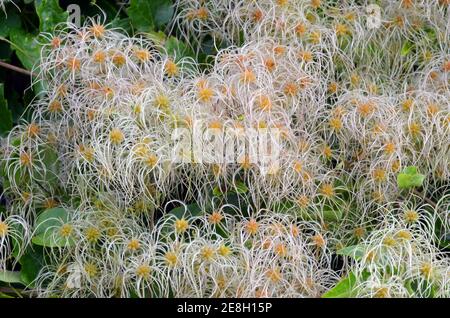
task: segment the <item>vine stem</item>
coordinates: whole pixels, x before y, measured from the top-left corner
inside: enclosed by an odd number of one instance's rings
[[[24,69],[10,64],[2,61],[0,61],[0,66],[17,72],[20,73],[30,76],[35,76],[35,74],[29,71]]]

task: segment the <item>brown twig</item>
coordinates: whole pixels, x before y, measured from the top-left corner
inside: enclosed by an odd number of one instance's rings
[[[0,61],[0,66],[17,72],[20,73],[30,76],[35,76],[37,75],[29,71],[24,69],[10,64],[2,61]]]

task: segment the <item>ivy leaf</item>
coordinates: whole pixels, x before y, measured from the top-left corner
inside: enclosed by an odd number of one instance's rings
[[[18,271],[10,271],[4,270],[6,271],[0,271],[0,282],[10,283],[18,283],[23,284],[21,277],[21,273]]]
[[[418,168],[414,166],[410,166],[405,168],[402,172],[398,174],[397,179],[397,184],[399,188],[404,189],[408,189],[414,187],[421,187],[425,178],[425,175],[418,173],[417,169]]]
[[[59,5],[58,0],[36,0],[36,12],[39,17],[40,24],[39,28],[41,32],[53,32],[57,24],[67,21],[69,13],[63,10]]]
[[[173,15],[174,11],[172,4],[170,0],[154,0],[150,1],[146,0],[131,0],[130,5],[127,12],[131,20],[132,24],[138,31],[143,32],[148,32],[152,31],[156,28],[160,28],[166,24],[170,21]]]
[[[8,105],[7,101],[4,97],[4,85],[2,82],[0,85],[0,119],[1,117],[0,124],[0,136],[4,135],[10,131],[12,127],[13,122],[12,121],[12,114],[8,107]]]

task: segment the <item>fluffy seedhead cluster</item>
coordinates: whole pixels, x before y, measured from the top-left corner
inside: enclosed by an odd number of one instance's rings
[[[170,55],[146,37],[131,37],[94,19],[79,29],[69,24],[56,33],[41,36],[44,47],[36,72],[45,91],[32,105],[33,118],[16,126],[2,144],[3,187],[9,210],[0,216],[0,270],[14,268],[16,259],[33,244],[42,245],[45,265],[31,286],[37,296],[116,297],[320,297],[346,274],[354,281],[353,295],[365,297],[450,297],[448,255],[438,248],[449,231],[450,131],[449,79],[450,67],[448,1],[381,1],[381,21],[374,20],[359,1],[298,1],[282,0],[184,1],[177,1],[173,24],[189,42],[200,44],[208,37],[231,46],[219,51],[208,71],[201,71],[194,59]],[[277,160],[264,161],[239,143],[233,145],[234,161],[203,161],[193,149],[194,138],[180,151],[175,133],[181,129],[192,136],[199,121],[221,141],[240,139],[247,145],[255,143],[246,130],[268,131],[276,136]],[[425,177],[421,189],[400,189],[396,177],[407,166],[415,166]],[[43,216],[53,211],[65,212],[42,222]]]
[[[265,297],[303,297],[320,296],[338,277],[329,268],[330,261],[325,239],[317,235],[305,235],[303,231],[312,229],[310,225],[305,225],[286,215],[278,215],[250,218],[241,215],[237,218],[229,216],[226,211],[231,207],[223,206],[211,213],[196,217],[178,217],[171,215],[162,218],[151,231],[137,222],[124,220],[109,227],[92,225],[86,230],[87,220],[70,226],[71,236],[77,240],[77,248],[62,248],[50,256],[58,261],[42,269],[37,285],[43,289],[39,291],[42,296],[59,295],[73,297],[86,297],[94,294],[101,297]],[[100,220],[91,220],[98,224]]]

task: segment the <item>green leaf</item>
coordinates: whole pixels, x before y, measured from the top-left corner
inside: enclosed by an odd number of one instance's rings
[[[333,209],[325,207],[324,207],[322,212],[324,220],[328,222],[336,222],[342,219],[343,213],[341,209]]]
[[[431,281],[414,279],[409,281],[405,282],[405,286],[411,294],[411,297],[422,298],[435,298],[436,290],[436,285]]]
[[[177,61],[184,57],[194,57],[194,54],[191,48],[190,48],[183,42],[172,36],[165,41],[165,47],[167,51],[167,54],[175,58],[175,61]]]
[[[152,12],[152,6],[151,1],[145,0],[131,0],[130,5],[127,12],[132,22],[132,24],[138,31],[143,32],[148,32],[153,30],[155,26],[154,18]]]
[[[31,248],[31,246],[21,258],[19,262],[21,266],[21,271],[20,273],[22,282],[26,285],[31,285],[38,275],[40,271],[44,265],[44,260],[43,249],[35,246],[36,247]]]
[[[341,249],[336,252],[338,255],[342,255],[351,257],[357,260],[361,259],[364,255],[365,254],[365,250],[364,246],[360,245],[351,245],[353,246],[348,246]]]
[[[414,45],[413,44],[412,42],[408,41],[406,41],[403,45],[401,51],[401,56],[405,56],[409,54]]]
[[[276,203],[271,207],[271,211],[278,213],[285,213],[296,208],[296,204],[293,201],[289,200],[283,200],[281,201]]]
[[[413,175],[417,173],[417,167],[413,166],[409,166],[405,168],[404,167],[403,173]]]
[[[244,194],[248,192],[248,187],[243,182],[238,180],[239,181],[236,181],[233,188],[226,192],[222,192],[222,191],[219,186],[216,186],[213,190],[213,195],[217,197],[223,197],[233,193],[240,194]]]
[[[74,246],[75,242],[73,238],[65,238],[59,235],[60,234],[56,231],[49,231],[42,233],[33,237],[32,242],[34,244],[40,246],[52,248],[59,247],[70,246]]]
[[[449,249],[450,247],[450,232],[448,233],[446,233],[438,242],[438,243],[442,250],[443,249]]]
[[[131,22],[130,18],[116,18],[110,22],[111,24],[111,28],[120,28],[124,30],[128,33],[131,33],[132,29],[131,28]]]
[[[349,275],[338,282],[335,286],[335,287],[328,291],[322,295],[322,298],[346,298],[353,297],[355,296],[355,292],[354,290],[357,282],[356,277],[353,273],[350,273]]]
[[[3,17],[2,23],[0,23],[0,36],[5,38],[9,36],[10,31],[13,29],[20,29],[21,25],[21,20],[16,8],[14,6],[10,6],[6,11],[5,13],[1,13],[7,16],[5,17],[7,18]]]
[[[68,214],[66,210],[62,208],[58,207],[56,208],[48,209],[41,213],[38,217],[36,221],[36,226],[35,235],[40,234],[45,232],[53,228],[58,228],[62,225],[68,222]]]
[[[5,61],[10,61],[11,56],[13,52],[9,43],[3,39],[6,39],[0,35],[0,60]]]
[[[237,180],[234,185],[233,192],[237,193],[238,194],[244,194],[248,192],[248,188],[245,184],[244,182]]]
[[[15,51],[17,56],[23,65],[26,69],[31,70],[36,62],[40,59],[40,55],[41,47],[37,41],[34,35],[27,33],[21,29],[15,29],[10,31],[10,40],[12,43],[12,47]]]
[[[59,5],[59,0],[36,0],[36,12],[39,17],[40,24],[39,28],[41,32],[51,32],[55,30],[56,25],[62,22],[66,22],[68,18],[69,13],[63,10]]]
[[[423,182],[425,178],[425,176],[421,174],[419,174],[411,177],[411,183],[413,187],[418,187],[422,186]]]
[[[159,1],[161,3],[157,8],[155,14],[155,22],[157,27],[160,28],[169,23],[174,13],[174,8],[171,2],[172,1],[162,0],[164,1]],[[159,2],[157,1],[155,1],[154,2]]]
[[[224,193],[220,190],[219,186],[216,186],[213,190],[213,195],[217,197],[220,197],[224,195]]]
[[[0,271],[0,280],[1,282],[10,283],[23,283],[21,279],[21,275],[20,272],[16,271],[10,271],[4,270],[6,271]]]
[[[58,155],[54,149],[48,146],[44,147],[41,152],[41,162],[45,165],[44,174],[41,178],[46,181],[48,185],[54,189],[58,187],[59,183],[58,184],[59,166]]]
[[[119,8],[118,4],[119,5],[124,5],[130,2],[128,0],[120,3],[120,4],[118,2],[109,0],[91,0],[90,3],[86,2],[82,3],[81,6],[81,11],[83,12],[84,16],[93,16],[98,13],[98,10],[100,7],[106,17],[116,17],[116,18],[120,16]],[[93,4],[96,4],[97,8],[94,7]],[[70,2],[73,3],[77,3],[75,2]]]
[[[21,143],[21,139],[20,138],[16,138],[11,141],[11,145],[15,147],[19,147]]]
[[[187,216],[199,216],[202,212],[202,210],[197,204],[193,203],[194,204],[189,204],[185,206],[181,206],[173,209],[168,213],[173,214],[179,219],[180,219]]]
[[[397,184],[399,188],[410,188],[411,186],[411,178],[409,175],[403,174],[399,174],[397,177]]]
[[[2,82],[0,85],[0,136],[2,136],[6,134],[11,130],[13,122],[12,121],[12,114],[8,107],[8,105],[7,101],[4,97],[4,85]]]
[[[408,189],[414,187],[418,187],[422,186],[425,176],[417,172],[417,168],[414,166],[410,166],[405,168],[402,172],[398,174],[397,179],[397,184],[399,188],[404,189]]]
[[[231,205],[232,206],[226,206],[223,210],[223,212],[228,214],[229,215],[236,215],[237,211],[237,210],[232,207],[238,207],[242,211],[247,211],[248,203],[248,201],[244,197],[239,195],[235,193],[229,193],[231,194],[226,194],[226,196],[224,202]]]
[[[157,45],[164,46],[164,44],[167,39],[167,37],[165,33],[161,31],[155,32],[156,31],[151,31],[146,34],[147,37]]]
[[[322,298],[353,298],[357,296],[358,286],[358,281],[363,281],[367,280],[370,275],[370,273],[366,271],[363,271],[361,276],[358,280],[356,276],[352,271],[346,277],[342,279],[331,289],[322,295]]]
[[[62,225],[68,222],[68,214],[66,210],[62,208],[53,208],[45,211],[38,216],[36,223],[37,224],[34,237],[32,239],[32,243],[36,245],[53,248],[54,247],[72,246],[75,242],[72,238],[65,238],[59,235],[59,230]]]
[[[14,231],[20,235],[13,236],[15,237],[11,237],[11,243],[12,249],[11,254],[14,258],[18,259],[23,251],[23,247],[24,235],[24,228],[17,223],[13,223],[11,226],[14,230]]]
[[[143,32],[148,32],[152,31],[156,28],[160,28],[166,24],[170,21],[173,15],[174,11],[172,4],[170,0],[154,0],[150,1],[146,0],[131,0],[130,5],[127,12],[131,20],[132,24],[138,31]]]

